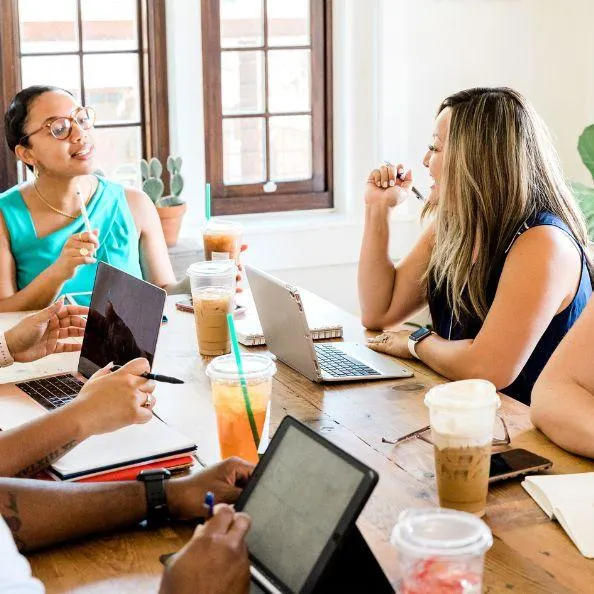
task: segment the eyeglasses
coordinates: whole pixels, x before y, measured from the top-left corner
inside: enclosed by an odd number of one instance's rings
[[[430,438],[430,425],[426,426],[400,437],[394,440],[390,440],[382,437],[382,443],[386,443],[394,445],[398,445],[406,441],[413,439],[418,438],[432,445],[434,445]],[[511,440],[507,426],[503,418],[499,416],[497,416],[500,425],[499,429],[503,432],[504,436],[502,437],[494,437],[492,441],[492,446],[501,446],[510,444]]]
[[[80,107],[73,111],[72,116],[59,116],[50,118],[44,122],[42,126],[36,130],[24,136],[20,139],[19,144],[24,144],[33,135],[47,128],[53,137],[59,140],[64,140],[69,139],[75,122],[82,130],[88,130],[92,128],[95,122],[95,112],[93,108],[89,107]]]

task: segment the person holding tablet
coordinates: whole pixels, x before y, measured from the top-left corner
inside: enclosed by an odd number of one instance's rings
[[[532,386],[556,347],[583,310],[592,292],[586,248],[588,241],[583,217],[565,180],[547,129],[525,97],[510,88],[475,88],[453,94],[441,103],[435,123],[433,138],[423,162],[434,182],[422,213],[433,218],[409,254],[395,265],[388,255],[390,210],[403,201],[412,185],[412,173],[401,166],[383,165],[370,173],[365,194],[365,226],[358,273],[358,283],[363,325],[380,331],[405,322],[414,314],[428,305],[432,316],[433,330],[388,332],[370,340],[369,347],[401,358],[417,358],[448,379],[482,378],[492,381],[499,390],[529,405]]]

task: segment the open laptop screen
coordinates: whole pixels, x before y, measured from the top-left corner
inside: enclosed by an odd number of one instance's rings
[[[86,377],[113,361],[116,364],[123,364],[137,357],[146,357],[152,367],[166,294],[162,289],[126,273],[101,261],[97,271],[83,342],[78,371]]]
[[[335,536],[347,527],[340,523],[348,517],[347,524],[353,522],[369,492],[370,483],[375,484],[364,465],[354,465],[347,454],[338,455],[323,439],[315,439],[295,426],[289,425],[244,504],[239,506],[252,518],[252,527],[247,536],[247,545],[255,566],[291,592],[300,592],[320,562],[328,561],[334,549]],[[362,488],[366,493],[361,498]]]

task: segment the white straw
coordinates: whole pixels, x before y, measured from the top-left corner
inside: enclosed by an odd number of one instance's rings
[[[92,232],[91,226],[86,207],[85,203],[80,190],[80,187],[77,183],[76,188],[76,193],[80,202],[80,206],[81,214],[83,218],[86,229],[89,234],[93,233]]]

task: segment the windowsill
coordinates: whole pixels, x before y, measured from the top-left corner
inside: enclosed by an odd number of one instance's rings
[[[246,235],[262,234],[287,233],[320,228],[345,228],[362,226],[363,221],[362,216],[357,216],[351,213],[343,213],[327,209],[319,211],[306,211],[253,214],[223,216],[221,218],[242,224]],[[183,226],[179,238],[195,238],[201,236],[202,230],[202,225],[194,224]],[[407,212],[394,211],[390,222],[410,222],[418,220],[418,215]]]

